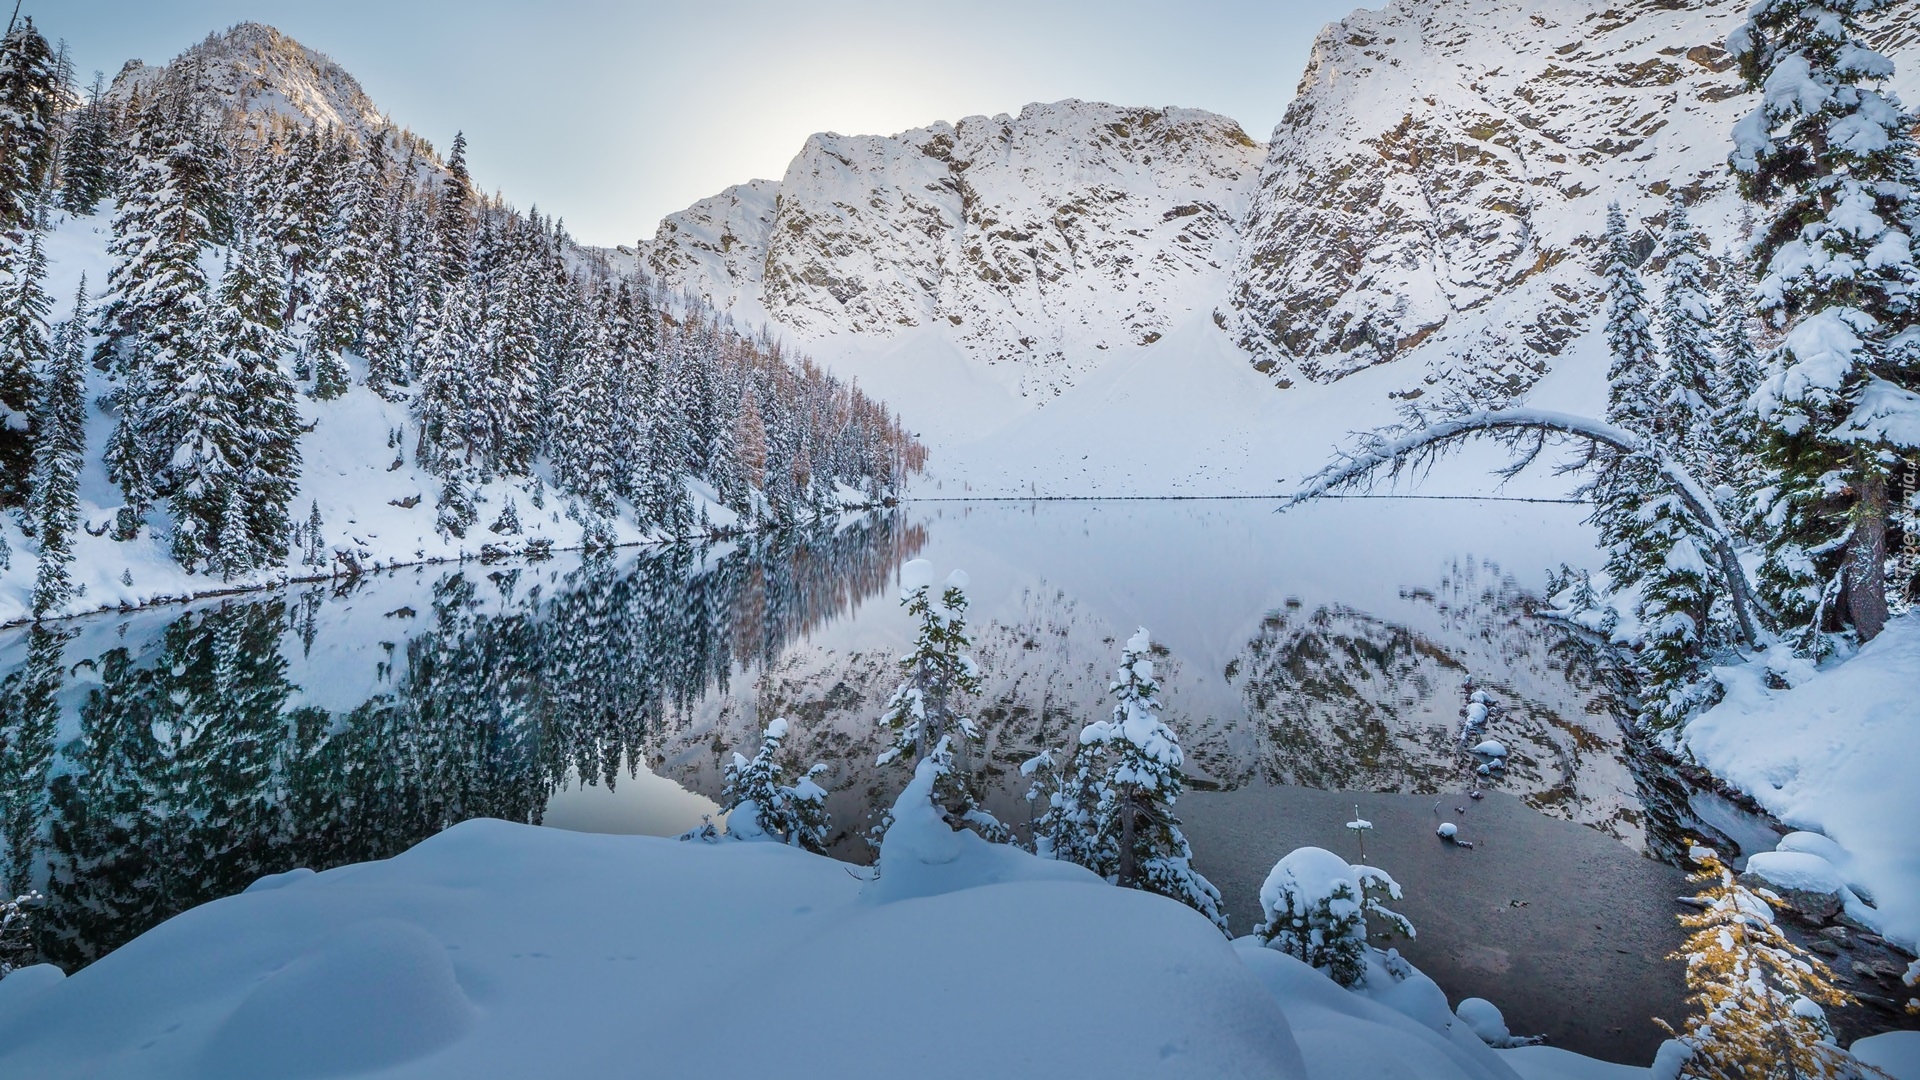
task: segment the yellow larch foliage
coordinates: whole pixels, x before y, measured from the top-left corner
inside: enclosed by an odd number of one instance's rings
[[[1833,973],[1818,959],[1792,943],[1775,923],[1771,895],[1742,886],[1712,849],[1695,846],[1690,853],[1701,868],[1690,879],[1705,886],[1696,898],[1703,907],[1678,918],[1693,933],[1671,958],[1684,961],[1694,1015],[1683,1032],[1657,1021],[1691,1052],[1678,1074],[1684,1080],[1846,1080],[1884,1075],[1859,1063],[1839,1046],[1820,1006],[1846,1005],[1853,999],[1835,985]]]

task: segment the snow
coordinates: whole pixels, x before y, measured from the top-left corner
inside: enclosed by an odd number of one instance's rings
[[[1246,1076],[1348,1080],[1394,1074],[1448,1080],[1512,1080],[1517,1074],[1452,1017],[1433,983],[1409,969],[1388,1003],[1344,990],[1296,960],[1245,941],[1230,946],[1206,920],[1164,897],[1109,886],[1077,868],[1029,856],[908,813],[931,789],[924,771],[904,796],[875,881],[861,881],[845,864],[773,844],[682,844],[659,838],[587,835],[478,819],[458,825],[393,859],[298,876],[185,912],[66,980],[26,972],[0,984],[0,1074],[44,1078],[135,1074],[147,1080],[275,1075],[302,1077],[483,1078],[628,1072],[638,1047],[653,1074],[676,1076]],[[846,1038],[846,1018],[859,1018],[860,1038]]]
[[[899,577],[903,598],[911,594],[930,587],[934,580],[934,570],[930,561],[923,559],[915,559],[907,562],[900,568]]]
[[[1507,754],[1507,749],[1503,744],[1495,740],[1485,740],[1473,747],[1473,752],[1480,755],[1495,758],[1504,758]]]
[[[1830,433],[1839,441],[1887,445],[1904,449],[1920,448],[1920,395],[1877,377],[1871,377],[1861,391],[1857,404],[1849,416]]]
[[[1920,1031],[1891,1031],[1857,1040],[1849,1048],[1850,1052],[1864,1064],[1877,1068],[1894,1080],[1920,1080]]]
[[[1454,839],[1458,833],[1458,826],[1452,822],[1443,822],[1436,828],[1436,834],[1444,839]]]
[[[1496,1051],[1501,1060],[1524,1080],[1647,1080],[1654,1074],[1650,1069],[1595,1060],[1551,1046],[1530,1046]]]
[[[1512,1037],[1502,1014],[1493,1003],[1481,998],[1471,997],[1462,1000],[1455,1008],[1455,1014],[1479,1037],[1491,1046]]]
[[[1746,872],[1777,889],[1791,889],[1850,898],[1845,880],[1833,864],[1821,856],[1807,853],[1775,850],[1754,853],[1747,858]]]
[[[1700,763],[1745,792],[1788,827],[1822,834],[1846,854],[1836,861],[1831,850],[1812,852],[1805,840],[1796,840],[1787,852],[1794,860],[1822,858],[1871,893],[1878,910],[1851,903],[1847,910],[1911,950],[1920,939],[1920,832],[1911,827],[1920,817],[1920,740],[1913,737],[1920,713],[1912,688],[1920,683],[1920,616],[1910,614],[1891,620],[1882,634],[1847,661],[1826,667],[1787,690],[1768,689],[1764,660],[1715,671],[1727,694],[1719,705],[1687,725],[1682,743]]]

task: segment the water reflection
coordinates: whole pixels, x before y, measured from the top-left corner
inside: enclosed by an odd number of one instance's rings
[[[48,900],[37,926],[43,956],[72,970],[181,910],[240,890],[264,874],[388,857],[455,822],[480,815],[538,823],[554,789],[574,777],[612,788],[642,762],[663,718],[725,688],[742,662],[778,657],[794,639],[881,589],[924,541],[924,531],[881,516],[842,529],[787,536],[729,551],[672,550],[647,556],[495,569],[472,566],[356,583],[333,595],[321,588],[136,616],[109,632],[98,618],[60,629],[17,632],[0,646],[5,675],[0,776],[8,889],[40,888]]]

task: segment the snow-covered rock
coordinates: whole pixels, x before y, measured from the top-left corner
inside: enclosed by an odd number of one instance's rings
[[[1742,882],[1772,891],[1793,911],[1814,922],[1824,922],[1844,909],[1849,894],[1844,880],[1834,865],[1819,855],[1790,851],[1752,853],[1741,877]]]

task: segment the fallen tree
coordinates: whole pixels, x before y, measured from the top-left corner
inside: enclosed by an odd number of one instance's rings
[[[1422,466],[1462,442],[1490,436],[1524,448],[1515,462],[1500,472],[1511,477],[1532,462],[1551,440],[1586,443],[1592,453],[1587,463],[1600,454],[1637,456],[1650,464],[1710,540],[1727,586],[1742,636],[1749,647],[1760,647],[1765,632],[1755,615],[1764,612],[1736,552],[1736,538],[1719,513],[1710,494],[1675,459],[1643,437],[1618,426],[1574,414],[1523,408],[1472,411],[1445,419],[1365,434],[1356,448],[1341,451],[1337,459],[1312,476],[1287,499],[1282,511],[1317,497],[1368,484],[1383,470],[1394,476],[1409,468]]]

